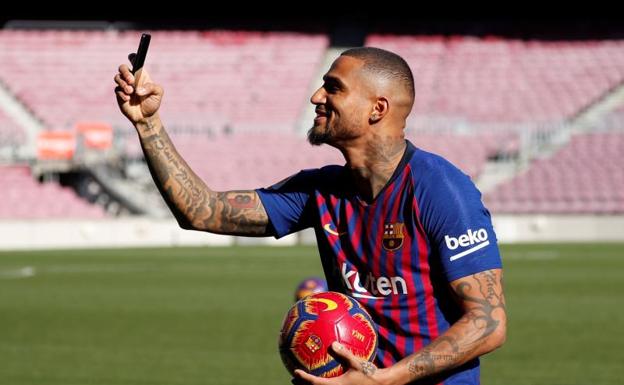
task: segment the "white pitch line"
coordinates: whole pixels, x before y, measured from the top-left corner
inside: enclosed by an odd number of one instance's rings
[[[18,269],[7,270],[3,271],[0,270],[0,279],[19,279],[32,277],[36,275],[36,271],[34,267],[30,266],[26,266]]]
[[[145,271],[147,268],[140,266],[124,266],[102,265],[60,265],[56,266],[51,266],[41,269],[41,273],[124,273]]]
[[[15,279],[28,278],[36,275],[53,274],[71,274],[94,273],[133,273],[151,271],[155,269],[147,265],[134,265],[126,266],[104,265],[58,265],[56,266],[48,266],[35,269],[35,267],[29,266],[21,268],[4,270],[0,270],[0,279]]]

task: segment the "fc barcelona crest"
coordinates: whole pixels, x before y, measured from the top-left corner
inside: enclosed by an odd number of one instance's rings
[[[382,243],[384,248],[388,251],[392,251],[396,250],[402,246],[404,236],[403,232],[404,224],[402,223],[385,223],[384,226],[384,231],[382,239]]]

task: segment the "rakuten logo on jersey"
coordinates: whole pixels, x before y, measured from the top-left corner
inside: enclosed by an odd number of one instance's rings
[[[351,295],[359,298],[378,299],[382,299],[392,294],[396,295],[401,294],[407,294],[406,282],[403,278],[398,276],[390,277],[375,277],[371,272],[367,275],[363,285],[357,270],[347,270],[348,267],[346,263],[342,263],[342,274],[346,287],[351,291]]]
[[[453,261],[476,251],[489,245],[488,234],[485,229],[482,228],[475,231],[469,229],[466,233],[456,237],[451,237],[445,234],[445,244],[449,250],[454,250],[461,246],[462,248],[475,245],[475,246],[461,252],[450,257],[450,260]]]

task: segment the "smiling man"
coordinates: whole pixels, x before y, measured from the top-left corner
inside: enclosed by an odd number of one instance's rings
[[[404,138],[405,123],[413,105],[415,92],[412,73],[405,61],[396,54],[376,48],[355,48],[342,53],[324,76],[324,84],[313,94],[311,101],[316,107],[316,117],[307,137],[313,145],[328,144],[342,152],[346,165],[302,171],[271,187],[244,191],[215,192],[208,188],[181,158],[166,133],[158,114],[163,91],[144,71],[137,88],[127,66],[121,65],[115,77],[117,98],[121,111],[134,124],[155,182],[182,227],[222,234],[280,237],[312,226],[315,230],[321,259],[330,290],[339,291],[357,298],[371,314],[379,333],[379,346],[375,365],[357,360],[344,348],[336,344],[331,347],[350,367],[343,376],[330,379],[317,378],[302,371],[296,371],[297,381],[315,384],[480,384],[478,357],[503,345],[506,332],[506,316],[502,283],[502,265],[489,213],[483,206],[480,193],[466,175],[442,158],[417,148]]]

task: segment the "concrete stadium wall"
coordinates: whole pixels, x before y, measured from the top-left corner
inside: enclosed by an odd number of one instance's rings
[[[494,228],[501,243],[553,242],[611,242],[624,241],[624,216],[612,216],[604,215],[600,216],[578,215],[501,215],[493,217]]]
[[[246,240],[233,237],[180,229],[174,220],[156,220],[149,218],[134,218],[132,219],[88,220],[28,220],[14,221],[0,220],[0,250],[39,249],[85,248],[146,247],[193,246],[228,246],[240,243],[244,245]],[[296,243],[297,237],[293,235],[278,241],[272,238],[258,238],[255,243],[274,245],[291,245]]]
[[[271,238],[252,238],[225,236],[180,229],[173,220],[154,220],[149,218],[90,220],[0,220],[0,250],[36,249],[135,247],[200,246],[260,245],[287,246],[297,244],[315,244],[314,232],[310,229],[278,240]],[[494,216],[494,225],[499,241],[503,243],[548,242],[601,242],[624,241],[624,216],[567,216],[543,215],[505,216]]]

